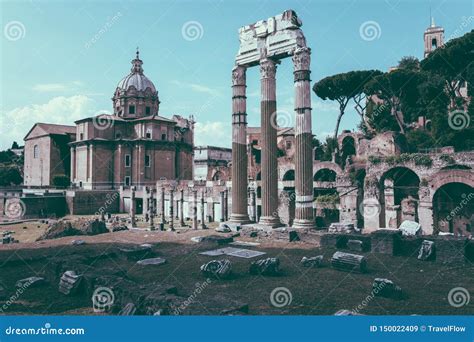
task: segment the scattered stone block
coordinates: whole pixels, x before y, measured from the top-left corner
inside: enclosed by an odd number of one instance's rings
[[[232,270],[232,265],[229,259],[224,259],[222,260],[213,260],[201,266],[201,272],[204,276],[211,277],[219,279],[225,279],[230,277]]]
[[[123,316],[131,316],[136,314],[137,309],[134,303],[128,303],[119,311],[118,315]]]
[[[120,252],[121,252],[126,256],[127,260],[141,260],[146,258],[146,257],[151,255],[151,248],[144,247],[138,246],[134,246],[136,247],[124,248],[119,248]]]
[[[357,231],[353,223],[331,223],[329,228],[328,229],[328,233],[344,233],[348,234],[353,233]]]
[[[331,261],[332,267],[339,270],[350,271],[354,271],[364,273],[367,271],[367,265],[365,257],[361,255],[346,253],[338,251],[332,257]]]
[[[136,263],[139,265],[145,266],[146,265],[161,265],[166,263],[167,262],[166,259],[159,257],[155,257],[157,258],[152,258],[140,260]]]
[[[215,229],[216,232],[223,233],[230,233],[232,231],[230,227],[226,224],[222,223]]]
[[[60,280],[59,287],[59,291],[64,294],[67,295],[71,295],[77,293],[78,290],[80,286],[82,278],[82,275],[77,274],[75,271],[69,270],[71,271],[65,271]]]
[[[16,282],[16,287],[22,288],[29,287],[37,287],[45,284],[45,279],[41,277],[33,276],[23,279],[22,279]]]
[[[83,240],[74,240],[70,243],[73,245],[83,245],[87,243]]]
[[[402,289],[398,286],[392,281],[388,279],[382,278],[375,278],[372,287],[372,293],[376,296],[395,299],[402,299],[403,295]]]
[[[422,229],[420,224],[414,221],[406,220],[404,221],[403,221],[399,227],[399,229],[402,233],[403,236],[417,236],[422,235]]]
[[[432,241],[427,240],[423,240],[419,251],[418,258],[420,260],[426,261],[431,260],[435,260],[436,255],[435,246],[434,242]]]
[[[347,243],[347,248],[352,251],[355,251],[360,252],[364,251],[363,241],[359,240],[351,239],[349,239]]]
[[[301,261],[302,266],[304,267],[317,268],[321,267],[323,262],[323,255],[318,255],[320,256],[310,257],[303,257]]]
[[[252,262],[249,270],[250,274],[256,275],[258,274],[268,276],[275,276],[280,274],[280,262],[278,258],[265,258],[267,259],[262,259]]]
[[[393,229],[385,228],[383,229],[379,229],[375,231],[371,234],[371,246],[372,252],[392,255],[392,256],[396,254],[396,250],[397,250],[402,236],[402,232],[397,229]]]

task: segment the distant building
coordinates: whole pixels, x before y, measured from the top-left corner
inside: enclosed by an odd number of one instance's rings
[[[231,180],[231,170],[232,150],[229,148],[210,146],[198,146],[194,148],[194,180],[224,181],[228,181]]]
[[[132,62],[132,71],[119,82],[112,99],[114,114],[86,118],[76,121],[76,140],[70,144],[72,158],[71,169],[71,181],[77,187],[85,189],[117,189],[121,186],[128,187],[133,185],[139,187],[155,185],[157,180],[169,180],[192,179],[193,147],[193,118],[186,119],[176,115],[169,119],[159,115],[159,96],[153,82],[143,74],[142,63],[137,52],[137,56]]]
[[[444,28],[439,26],[435,26],[434,18],[431,18],[431,25],[425,30],[424,35],[424,58],[426,58],[431,52],[440,47],[444,45]]]
[[[75,140],[76,132],[76,128],[72,126],[41,123],[36,123],[28,133],[24,139],[25,143],[24,150],[24,186],[37,186],[41,187],[48,186],[54,186],[53,181],[55,176],[70,176],[70,152],[68,143]]]

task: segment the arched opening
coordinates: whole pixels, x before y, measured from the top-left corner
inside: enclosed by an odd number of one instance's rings
[[[324,168],[325,169],[321,169],[316,172],[313,178],[314,181],[325,182],[335,182],[336,180],[337,175],[336,172],[330,169]]]
[[[474,189],[469,185],[462,183],[455,182],[445,184],[436,190],[433,199],[433,218],[434,232],[444,232],[467,236],[472,234],[474,218]]]
[[[440,169],[443,170],[451,170],[455,169],[460,170],[469,170],[472,168],[466,165],[458,164],[453,164],[444,167]]]
[[[355,139],[351,136],[347,136],[342,140],[341,153],[341,167],[345,167],[348,156],[349,157],[356,154],[356,148]]]
[[[437,39],[435,38],[433,38],[431,42],[431,46],[432,50],[436,49],[437,47]]]
[[[261,172],[258,172],[256,176],[256,180],[259,181],[261,180]]]
[[[293,170],[290,170],[286,171],[283,177],[283,181],[294,181],[295,179],[295,171]]]
[[[380,194],[381,203],[380,227],[391,228],[397,228],[405,220],[409,220],[418,222],[418,196],[420,180],[417,174],[409,168],[403,167],[396,167],[389,170],[381,177],[380,184],[381,189]]]

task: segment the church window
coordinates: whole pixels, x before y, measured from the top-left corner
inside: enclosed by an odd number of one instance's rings
[[[39,156],[39,147],[38,145],[34,145],[33,151],[33,155],[34,159],[37,159]]]
[[[130,167],[131,165],[131,157],[128,153],[126,156],[125,154],[125,167]]]
[[[162,139],[160,140],[167,140],[167,138],[166,133],[162,133]]]
[[[134,105],[130,105],[129,108],[129,114],[135,114],[135,107]]]
[[[432,49],[436,49],[437,47],[437,42],[436,38],[433,38],[432,41]]]
[[[84,138],[84,133],[80,133],[80,139],[78,140],[83,140]]]
[[[151,139],[152,137],[152,131],[151,129],[147,129],[146,133],[146,137],[147,139]]]
[[[125,176],[124,182],[125,184],[125,186],[130,186],[130,176]]]
[[[146,108],[146,115],[150,115],[151,113],[151,109],[148,105]]]
[[[145,155],[145,167],[150,167],[151,165],[151,160],[150,155]]]

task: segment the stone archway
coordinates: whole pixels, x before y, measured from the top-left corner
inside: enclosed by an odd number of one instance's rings
[[[405,166],[396,166],[386,171],[381,177],[379,182],[380,192],[380,214],[379,219],[380,227],[391,228],[397,228],[405,220],[418,221],[418,208],[420,184],[421,180],[415,171]]]

